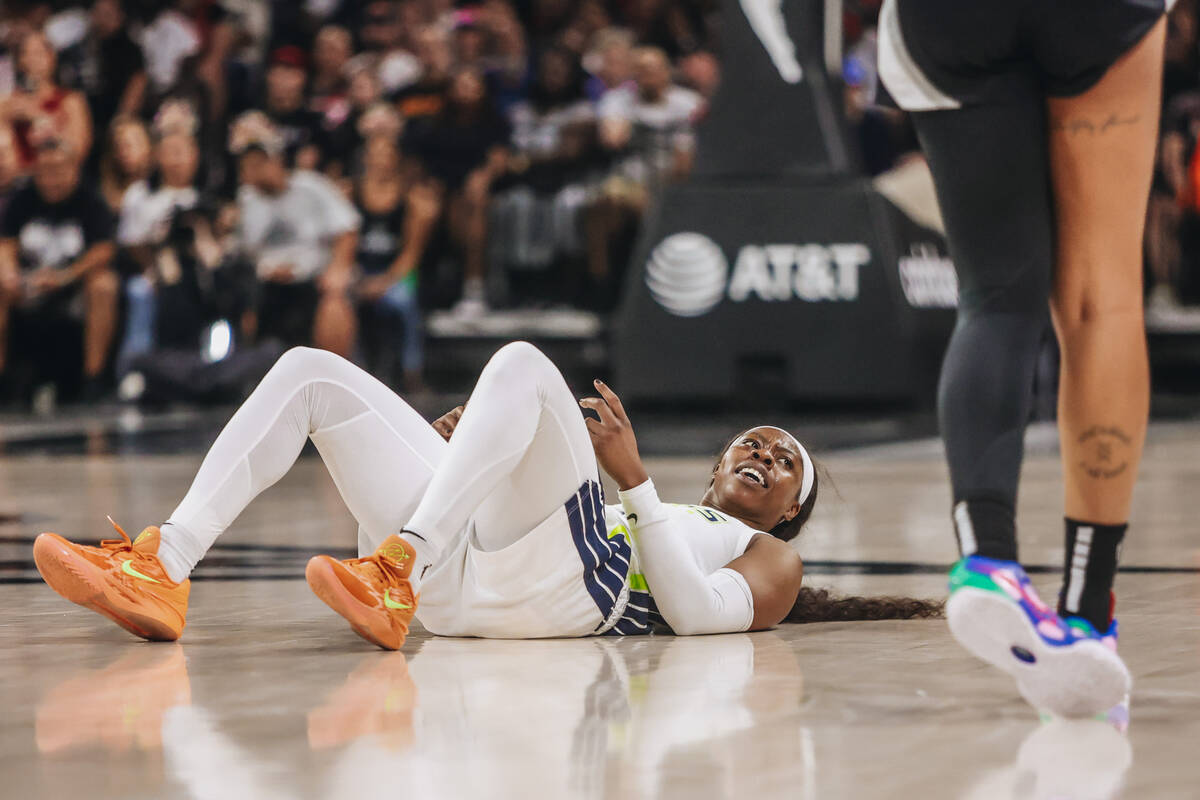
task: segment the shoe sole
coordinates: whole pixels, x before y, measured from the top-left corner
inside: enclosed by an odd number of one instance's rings
[[[1127,669],[1119,656],[1097,641],[1083,641],[1069,646],[1055,647],[1045,643],[1021,608],[1010,599],[981,589],[964,587],[955,591],[946,604],[946,616],[952,635],[973,655],[1003,670],[1017,679],[1020,692],[1032,704],[1068,718],[1088,717],[1106,711],[1119,703],[1129,691],[1131,680]],[[1030,663],[1014,654],[1018,647],[1035,659]]]
[[[325,558],[315,557],[308,562],[305,572],[306,579],[311,589],[318,598],[347,621],[354,632],[367,641],[381,648],[389,650],[400,650],[406,637],[401,636],[398,642],[394,640],[396,633],[388,626],[386,634],[381,632],[377,634],[373,629],[373,622],[378,615],[376,611],[367,607],[347,590],[335,573],[334,568]]]
[[[35,564],[44,581],[57,593],[67,600],[104,616],[138,637],[153,641],[176,641],[181,633],[158,619],[117,605],[112,598],[104,572],[76,554],[54,537],[42,535],[35,540],[34,549]]]

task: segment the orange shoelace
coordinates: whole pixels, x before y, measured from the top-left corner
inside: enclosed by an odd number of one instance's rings
[[[115,551],[133,550],[133,542],[127,533],[110,517],[106,517],[112,526],[120,535],[121,539],[106,539],[99,542],[102,548]]]
[[[379,573],[379,579],[386,585],[392,586],[400,584],[406,580],[398,572],[390,560],[376,554],[350,560],[346,563],[374,567]]]

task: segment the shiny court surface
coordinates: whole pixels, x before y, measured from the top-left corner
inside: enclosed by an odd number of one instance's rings
[[[1200,793],[1200,424],[1155,426],[1118,582],[1124,654],[1136,678],[1128,738],[1099,722],[1041,724],[1005,676],[974,661],[953,643],[942,621],[794,625],[763,633],[684,638],[490,641],[413,636],[402,653],[384,653],[365,644],[306,590],[303,561],[318,549],[350,554],[356,530],[318,458],[305,458],[237,521],[196,574],[188,629],[179,644],[145,644],[38,583],[29,563],[31,538],[44,528],[89,541],[106,535],[105,513],[132,529],[163,519],[183,491],[201,456],[23,456],[0,459],[0,514],[21,516],[0,524],[0,797],[25,798],[709,798],[1195,798]],[[937,443],[929,441],[826,454],[840,497],[825,484],[816,517],[799,544],[811,583],[849,592],[939,596],[954,551],[948,527],[948,489]],[[1057,463],[1047,430],[1033,431],[1020,511],[1023,555],[1046,598],[1056,593],[1061,543]],[[648,461],[666,499],[691,500],[699,496],[710,463],[696,458]]]

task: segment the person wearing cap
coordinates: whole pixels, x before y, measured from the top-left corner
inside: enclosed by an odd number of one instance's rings
[[[240,217],[238,244],[242,254],[254,267],[261,285],[256,320],[258,338],[271,337],[290,345],[309,344],[347,357],[352,353],[356,336],[356,318],[348,296],[355,259],[360,216],[332,181],[318,172],[288,167],[284,139],[260,112],[250,112],[235,122],[230,150],[239,158],[238,212]]]

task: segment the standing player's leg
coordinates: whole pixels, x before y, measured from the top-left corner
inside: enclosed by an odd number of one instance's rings
[[[1043,100],[1033,84],[1017,78],[1019,99],[1005,106],[981,106],[913,114],[913,119],[933,174],[959,284],[958,319],[943,362],[938,397],[939,420],[952,480],[955,526],[962,554],[1016,562],[1015,506],[1023,452],[1023,438],[1033,399],[1033,384],[1042,333],[1046,330],[1053,254],[1052,219],[1048,181]]]
[[[1149,375],[1143,314],[1142,278],[1144,225],[1158,128],[1165,19],[1108,70],[1098,84],[1079,96],[1049,99],[1049,147],[1058,234],[1057,269],[1052,302],[1053,316],[1062,354],[1059,396],[1059,418],[1066,515],[1066,578],[1058,605],[1061,615],[1083,618],[1102,634],[1111,626],[1111,590],[1116,569],[1118,548],[1125,532],[1146,430],[1149,404]]]
[[[1095,637],[1076,637],[1038,597],[1017,560],[1015,509],[1023,450],[1023,433],[1030,413],[1033,379],[1041,337],[1046,325],[1053,256],[1053,232],[1044,100],[1034,77],[1018,72],[1009,75],[1008,102],[913,114],[914,122],[931,167],[960,284],[958,321],[944,361],[939,394],[939,414],[954,494],[954,521],[963,558],[953,569],[947,615],[952,633],[973,654],[1015,676],[1026,696],[1035,696],[1043,707],[1067,715],[1091,714],[1117,704],[1128,687],[1128,674],[1118,657]]]
[[[161,529],[150,526],[132,544],[125,535],[98,548],[75,545],[54,534],[42,534],[35,544],[35,560],[46,582],[66,598],[104,614],[143,638],[176,639],[184,628],[190,572],[214,541],[258,494],[281,478],[295,461],[308,437],[314,441],[345,502],[360,524],[360,537],[375,546],[401,527],[413,510],[447,445],[414,410],[377,380],[343,359],[323,351],[297,347],[284,354],[218,436],[182,502]]]

